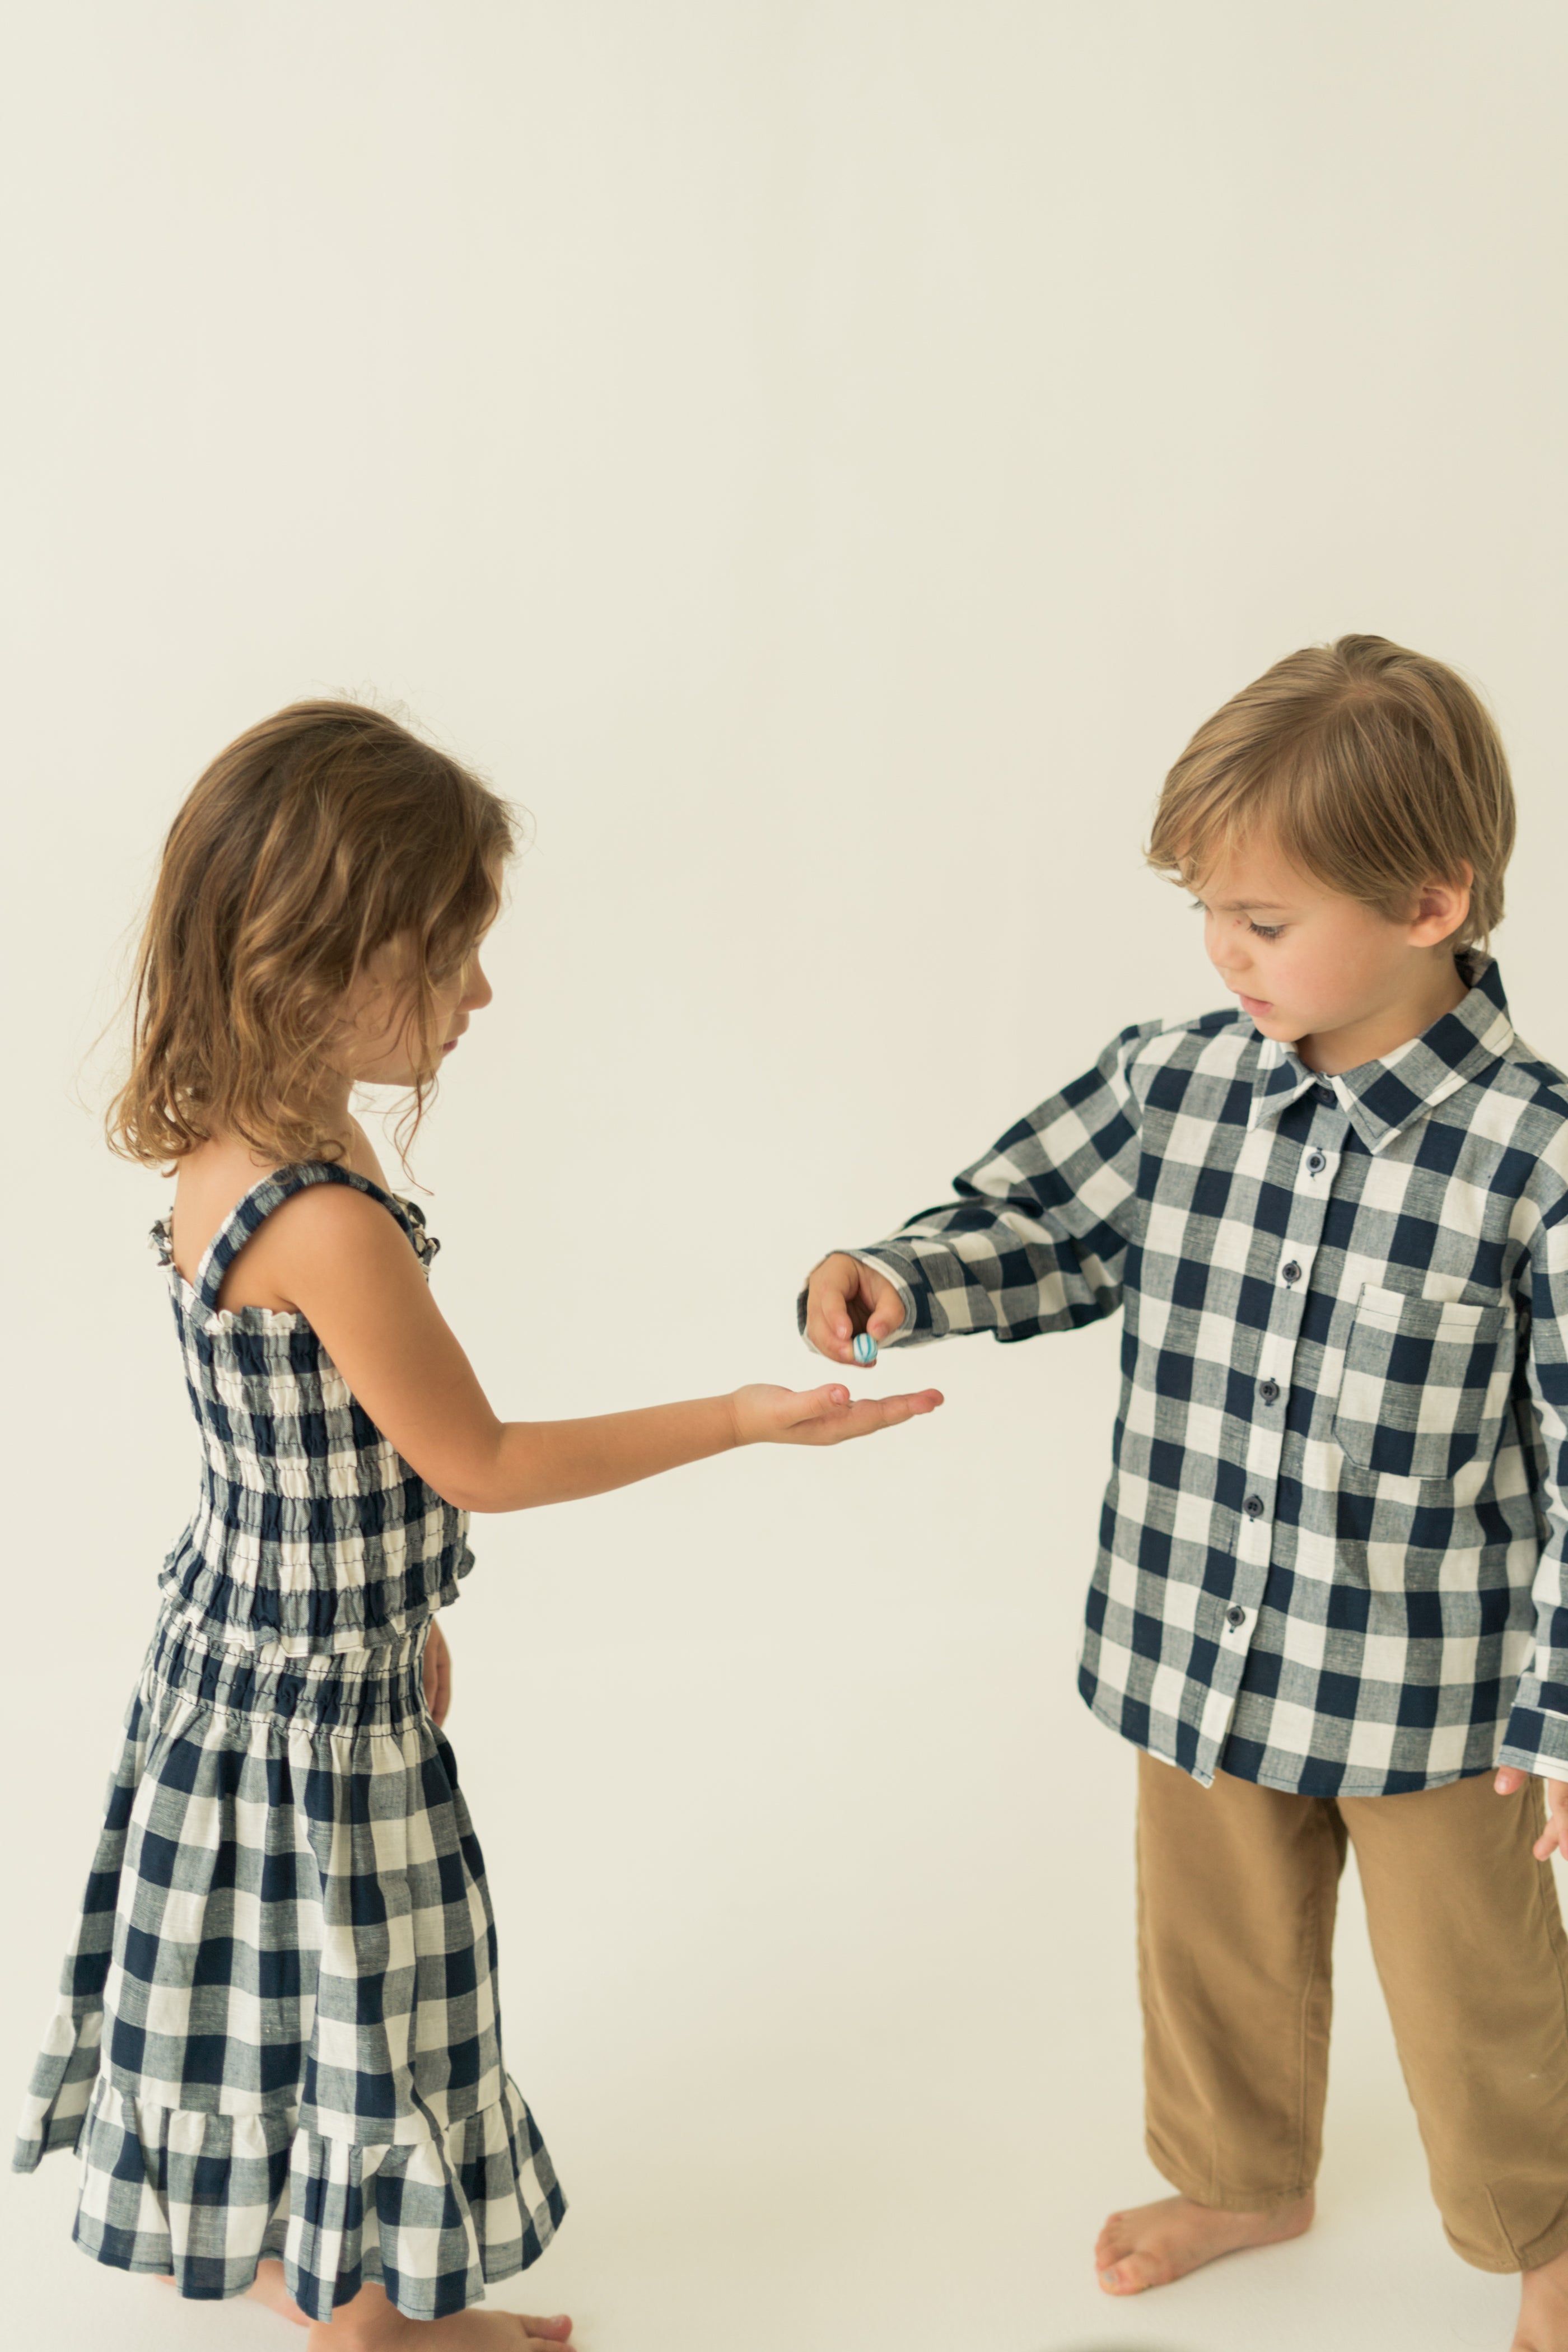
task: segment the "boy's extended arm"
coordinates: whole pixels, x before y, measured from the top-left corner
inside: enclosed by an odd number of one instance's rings
[[[1004,1342],[1081,1326],[1113,1314],[1120,1305],[1126,1251],[1136,1235],[1140,1109],[1131,1067],[1140,1047],[1162,1027],[1158,1022],[1123,1031],[1090,1071],[1034,1110],[955,1181],[956,1200],[919,1214],[884,1242],[825,1260],[800,1294],[799,1328],[817,1350],[837,1361],[852,1361],[851,1347],[842,1337],[844,1262],[850,1256],[894,1286],[902,1317],[888,1303],[875,1318],[887,1340],[913,1345],[952,1335],[988,1330]],[[861,1329],[873,1318],[875,1281],[847,1309]]]

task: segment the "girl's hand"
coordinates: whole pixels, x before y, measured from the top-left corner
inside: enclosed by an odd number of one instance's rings
[[[1546,1830],[1532,1849],[1535,1858],[1547,1861],[1555,1852],[1568,1861],[1568,1782],[1543,1776],[1548,1816]],[[1525,1786],[1529,1776],[1516,1768],[1503,1767],[1498,1770],[1494,1784],[1497,1793],[1506,1796],[1513,1795]]]
[[[451,1663],[449,1651],[437,1621],[432,1619],[423,1660],[423,1685],[426,1703],[433,1721],[438,1728],[443,1725],[449,1708],[451,1694]]]
[[[763,1442],[826,1446],[867,1435],[935,1410],[944,1402],[941,1391],[929,1390],[877,1400],[851,1401],[848,1391],[835,1383],[805,1392],[759,1383],[737,1390],[731,1399],[737,1444]]]
[[[813,1272],[808,1282],[805,1336],[817,1351],[833,1361],[854,1362],[853,1341],[857,1333],[866,1332],[879,1344],[900,1328],[905,1319],[905,1306],[892,1282],[873,1265],[837,1252],[823,1261]]]

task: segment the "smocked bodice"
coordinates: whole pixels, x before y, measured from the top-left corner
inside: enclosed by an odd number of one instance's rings
[[[172,1304],[204,1454],[201,1493],[194,1517],[166,1560],[160,1580],[166,1603],[226,1644],[277,1645],[292,1654],[374,1647],[401,1639],[454,1597],[471,1563],[466,1517],[425,1483],[363,1412],[304,1316],[255,1307],[224,1311],[215,1303],[229,1264],[269,1213],[295,1192],[318,1182],[346,1184],[380,1202],[402,1226],[426,1272],[437,1247],[416,1205],[344,1169],[312,1161],[277,1171],[246,1194],[214,1238],[189,1284],[174,1265],[170,1218],[154,1226],[152,1238],[169,1276]]]

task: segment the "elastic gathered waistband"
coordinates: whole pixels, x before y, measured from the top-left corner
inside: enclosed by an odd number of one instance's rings
[[[325,1728],[395,1730],[425,1714],[422,1669],[429,1620],[396,1641],[374,1648],[291,1655],[270,1646],[226,1646],[205,1637],[201,1627],[167,1612],[159,1620],[147,1657],[144,1678],[174,1697],[237,1715],[300,1721]]]

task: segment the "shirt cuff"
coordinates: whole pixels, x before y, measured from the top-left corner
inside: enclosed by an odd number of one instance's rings
[[[1522,1675],[1497,1762],[1542,1778],[1568,1780],[1568,1714],[1560,1712],[1542,1700],[1562,1695],[1558,1685],[1544,1685],[1537,1675]]]
[[[885,1253],[872,1248],[857,1250],[845,1248],[826,1253],[813,1266],[800,1289],[797,1299],[797,1328],[802,1337],[805,1338],[808,1292],[810,1277],[830,1255],[845,1255],[874,1266],[895,1286],[903,1308],[903,1319],[898,1329],[879,1343],[879,1349],[897,1343],[910,1332],[916,1318],[916,1307],[913,1291],[900,1269]],[[806,1343],[813,1352],[820,1352],[808,1339]]]

